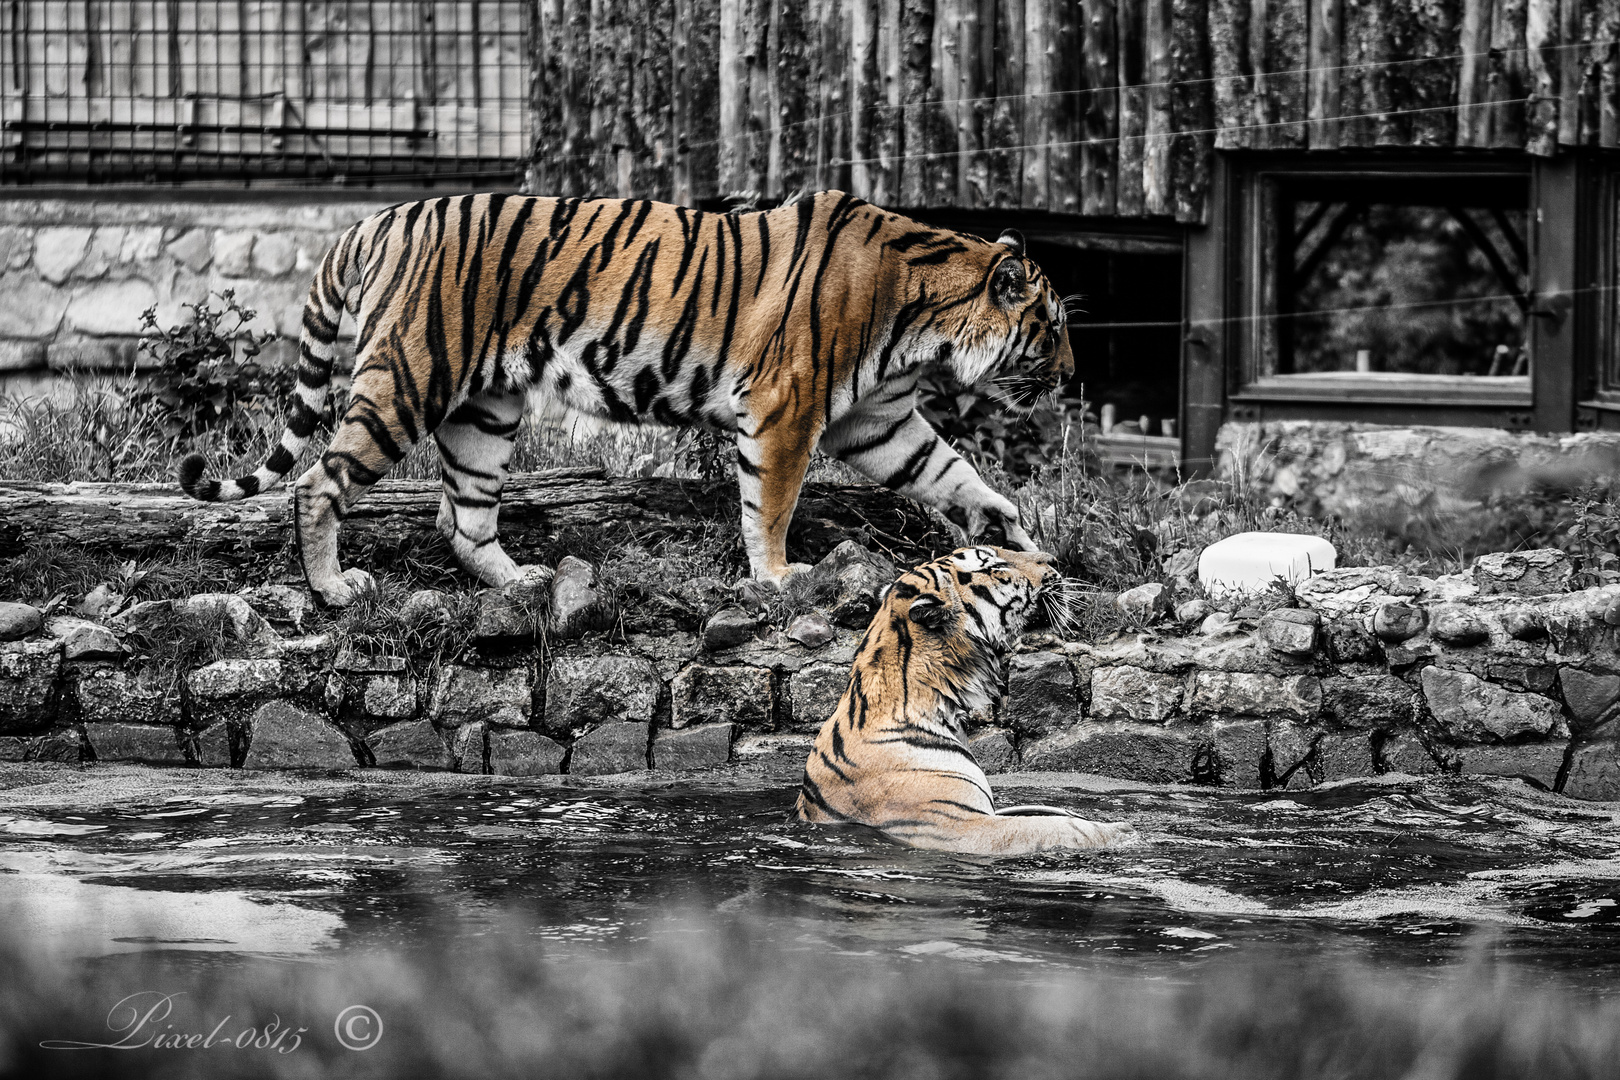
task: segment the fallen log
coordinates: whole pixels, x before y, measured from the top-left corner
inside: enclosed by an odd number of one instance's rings
[[[53,538],[93,549],[137,555],[158,548],[190,549],[214,557],[272,556],[291,543],[290,497],[284,489],[236,503],[199,503],[169,484],[0,482],[0,553],[14,554],[42,539]],[[554,561],[571,538],[594,537],[604,541],[693,542],[720,527],[737,536],[737,493],[734,481],[611,477],[596,469],[568,468],[511,477],[505,488],[501,513],[502,542],[518,561]],[[806,484],[789,533],[789,558],[816,561],[844,539],[856,539],[910,565],[955,546],[949,531],[915,503],[878,486]],[[440,542],[435,526],[441,491],[438,481],[384,479],[352,508],[341,529],[344,555],[363,564]]]

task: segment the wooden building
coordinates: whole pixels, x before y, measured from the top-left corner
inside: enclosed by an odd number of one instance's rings
[[[1154,446],[1177,445],[1188,469],[1205,466],[1222,420],[1312,417],[1562,431],[1620,426],[1620,338],[1615,327],[1616,182],[1620,169],[1620,2],[1597,0],[541,0],[534,28],[535,191],[652,196],[705,205],[740,195],[768,204],[793,192],[834,186],[937,223],[988,233],[1018,226],[1049,273],[1089,300],[1073,337],[1088,398],[1147,421]]]

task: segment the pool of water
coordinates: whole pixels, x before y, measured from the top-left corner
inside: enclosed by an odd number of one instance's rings
[[[1096,818],[1134,822],[1144,840],[1126,849],[994,859],[912,852],[867,831],[790,821],[791,783],[712,778],[651,783],[390,778],[387,782],[309,782],[266,775],[226,780],[208,774],[126,770],[139,784],[108,778],[93,790],[63,779],[0,790],[0,923],[63,955],[89,958],[158,951],[229,957],[340,957],[347,949],[494,933],[516,911],[549,947],[585,951],[666,932],[679,913],[739,916],[788,945],[855,955],[947,958],[969,963],[1166,971],[1234,955],[1343,959],[1418,969],[1454,961],[1485,938],[1521,977],[1601,995],[1620,969],[1620,807],[1570,802],[1511,781],[1436,780],[1357,784],[1310,792],[1268,793],[1130,786],[1075,777],[998,777],[1000,800],[1059,804]]]

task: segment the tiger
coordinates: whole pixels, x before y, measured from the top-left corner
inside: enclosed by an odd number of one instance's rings
[[[1005,661],[1042,594],[1060,579],[1049,554],[975,545],[909,570],[888,587],[858,649],[846,691],[819,732],[806,763],[795,808],[798,819],[823,823],[861,823],[912,847],[968,854],[1009,855],[1052,849],[1082,849],[1126,844],[1137,836],[1130,824],[1092,822],[1055,807],[1019,806],[997,810],[987,778],[966,742],[965,714],[988,705],[998,693]]]
[[[711,212],[646,200],[530,197],[500,193],[445,197],[394,206],[350,226],[324,255],[303,311],[296,384],[280,443],[255,472],[235,479],[205,479],[206,461],[194,453],[179,462],[178,482],[196,500],[230,502],[266,491],[290,472],[317,426],[331,385],[339,320],[346,310],[357,324],[351,393],[324,453],[293,485],[292,517],[302,570],[319,602],[340,608],[373,584],[370,574],[338,563],[338,528],[345,514],[415,443],[431,435],[437,443],[444,486],[435,524],[466,571],[496,588],[545,570],[518,565],[501,547],[496,524],[516,436],[527,412],[730,433],[735,439],[742,537],[752,577],[779,584],[806,567],[787,562],[786,535],[813,452],[818,449],[902,494],[939,510],[970,539],[995,529],[1011,548],[1034,550],[1013,503],[990,488],[917,411],[917,378],[928,365],[940,365],[960,384],[977,384],[994,373],[1011,382],[1010,405],[1056,387],[1074,372],[1063,302],[1012,229],[993,241],[918,223],[839,191],[824,191],[764,212]]]

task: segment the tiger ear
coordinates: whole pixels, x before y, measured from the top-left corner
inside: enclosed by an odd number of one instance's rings
[[[913,599],[908,610],[908,617],[914,622],[926,629],[937,632],[943,631],[951,621],[952,612],[937,596],[922,594]]]
[[[1022,257],[1025,252],[1025,241],[1021,233],[1015,229],[1007,229],[1002,232],[998,238],[998,243],[1008,246],[1016,256]]]
[[[1017,302],[1024,292],[1027,282],[1023,265],[1019,258],[1004,258],[995,270],[992,279],[992,292],[996,300],[1004,306],[1010,306]]]

